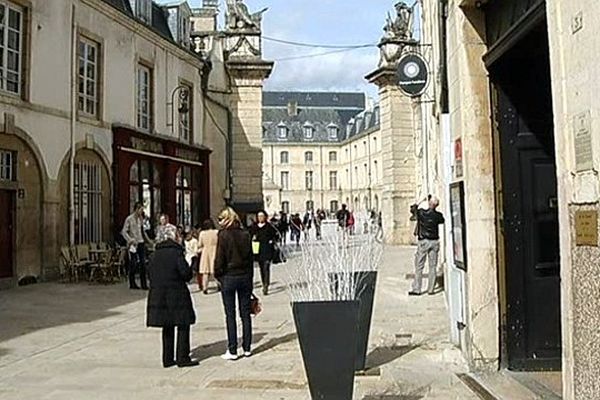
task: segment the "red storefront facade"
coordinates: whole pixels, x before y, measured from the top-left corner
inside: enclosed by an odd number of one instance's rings
[[[187,229],[200,224],[210,216],[210,176],[209,165],[210,149],[188,144],[168,138],[143,133],[127,127],[115,126],[113,130],[113,145],[114,211],[114,226],[118,234],[126,217],[130,214],[135,203],[143,202],[146,215],[154,229],[159,213],[166,213],[173,224],[180,225]]]

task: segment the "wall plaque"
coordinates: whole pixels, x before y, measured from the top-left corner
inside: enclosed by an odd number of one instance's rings
[[[576,244],[578,246],[593,246],[598,247],[598,215],[597,211],[575,211],[575,222]]]
[[[589,110],[579,114],[574,117],[574,139],[576,170],[579,172],[593,169],[593,158],[591,128],[591,115]]]

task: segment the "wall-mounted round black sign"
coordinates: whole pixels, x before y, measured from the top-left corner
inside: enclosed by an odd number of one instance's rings
[[[428,67],[426,62],[420,54],[414,53],[406,53],[399,61],[397,73],[398,84],[403,92],[407,95],[413,97],[423,94],[427,86],[429,77]]]

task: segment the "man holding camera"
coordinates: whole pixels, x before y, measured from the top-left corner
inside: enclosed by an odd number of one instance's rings
[[[413,284],[412,289],[409,293],[410,296],[420,296],[424,269],[426,260],[429,260],[428,294],[433,295],[437,276],[436,272],[440,247],[439,238],[439,226],[445,222],[443,214],[436,210],[439,204],[439,199],[430,195],[419,204],[421,205],[416,204],[411,207],[411,212],[417,221],[417,225],[415,230],[415,234],[418,238],[418,245],[415,257],[415,278]]]

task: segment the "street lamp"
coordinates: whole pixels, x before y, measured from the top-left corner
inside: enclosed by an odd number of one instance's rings
[[[179,103],[177,110],[180,116],[189,113],[189,105],[190,89],[184,85],[180,85],[174,89],[171,94],[171,101],[167,105],[170,111],[171,117],[171,123],[167,125],[170,126],[173,136],[175,133],[174,129],[175,125],[175,96],[178,95]]]

